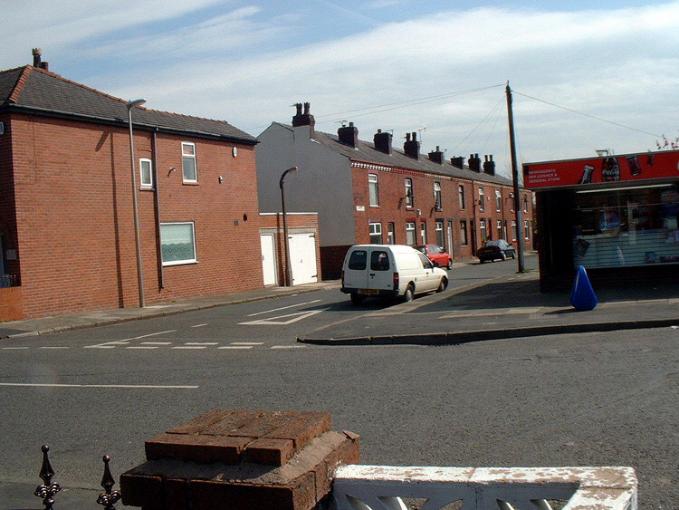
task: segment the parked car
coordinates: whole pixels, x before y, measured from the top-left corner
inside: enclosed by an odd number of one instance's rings
[[[446,289],[448,284],[447,272],[435,266],[425,255],[409,246],[401,245],[371,245],[354,245],[348,251],[343,262],[341,292],[350,294],[352,303],[360,304],[366,296],[401,297],[406,301],[412,301],[414,295],[433,291],[440,292]]]
[[[426,255],[433,264],[437,267],[444,267],[448,269],[452,269],[453,265],[452,257],[440,246],[432,244],[427,244],[425,245],[416,246],[416,249]]]
[[[506,241],[502,239],[494,240],[486,241],[483,247],[477,250],[477,256],[482,263],[488,260],[493,261],[497,259],[506,260],[508,257],[515,258],[516,254],[514,247]]]

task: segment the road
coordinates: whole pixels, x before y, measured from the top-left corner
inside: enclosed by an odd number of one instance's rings
[[[38,482],[41,443],[50,443],[57,482],[72,489],[56,501],[76,498],[69,508],[94,508],[95,490],[101,477],[101,454],[110,453],[116,476],[144,460],[143,443],[147,438],[210,408],[311,409],[331,411],[335,429],[353,430],[361,435],[362,462],[375,464],[472,466],[491,465],[632,465],[639,471],[641,508],[676,508],[679,497],[676,456],[679,449],[677,393],[679,389],[679,330],[671,329],[541,337],[483,342],[452,346],[317,347],[296,345],[294,338],[299,331],[308,332],[328,322],[360,316],[384,305],[373,304],[355,310],[337,290],[296,296],[41,337],[28,338],[1,344],[0,357],[0,508],[37,508],[38,499],[30,494]],[[480,279],[513,267],[499,264],[459,268],[459,278]],[[287,324],[242,324],[277,317],[273,322],[287,322],[317,310],[324,310]],[[360,327],[361,319],[347,321],[348,327]]]

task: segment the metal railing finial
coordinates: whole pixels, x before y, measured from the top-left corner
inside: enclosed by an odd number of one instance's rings
[[[106,510],[115,510],[114,504],[121,499],[121,493],[117,490],[111,490],[115,484],[115,481],[112,475],[109,467],[109,463],[112,458],[108,455],[104,455],[102,460],[103,460],[105,466],[103,476],[100,485],[104,488],[104,492],[100,494],[97,500],[97,504],[104,506]]]
[[[43,484],[38,486],[35,490],[34,495],[43,499],[44,510],[52,510],[54,503],[54,496],[62,490],[60,486],[57,482],[52,482],[52,478],[55,474],[48,457],[49,447],[46,443],[41,448],[43,455],[42,465],[39,475],[43,482]]]

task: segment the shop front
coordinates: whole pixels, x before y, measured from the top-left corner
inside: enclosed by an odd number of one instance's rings
[[[679,279],[679,165],[679,151],[658,152],[523,164],[524,186],[536,192],[536,216],[539,235],[540,277],[542,290],[567,288],[571,284],[576,268],[583,264],[593,281],[600,281],[651,283],[658,280]]]

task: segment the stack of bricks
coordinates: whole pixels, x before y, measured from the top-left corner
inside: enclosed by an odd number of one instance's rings
[[[271,412],[240,410],[212,410],[149,440],[145,445],[147,461],[120,476],[124,505],[139,506],[144,510],[308,510],[315,509],[328,499],[336,467],[341,464],[356,464],[359,457],[359,437],[355,433],[330,431],[332,418],[326,412]]]

